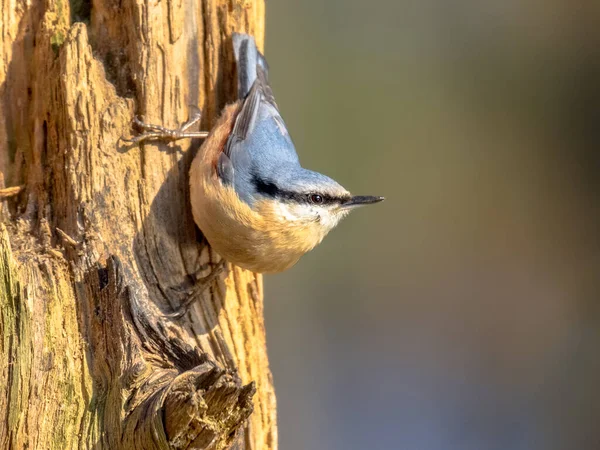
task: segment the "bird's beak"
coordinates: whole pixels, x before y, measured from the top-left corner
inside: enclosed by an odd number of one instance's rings
[[[361,206],[380,202],[384,200],[384,197],[378,196],[354,196],[348,201],[342,204],[340,208],[353,208]]]

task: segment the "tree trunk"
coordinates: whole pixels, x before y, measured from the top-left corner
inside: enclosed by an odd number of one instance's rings
[[[236,30],[254,35],[262,48],[264,29],[264,0],[93,0],[47,0],[43,1],[7,0],[1,4],[0,119],[0,190],[0,224],[0,449],[241,449],[268,450],[277,448],[275,398],[266,354],[261,276],[232,266],[195,301],[191,310],[178,320],[165,316],[186,299],[197,269],[219,260],[194,225],[189,206],[188,167],[201,141],[182,141],[174,144],[129,145],[119,138],[131,134],[131,120],[136,113],[149,122],[174,127],[186,120],[190,105],[198,105],[204,111],[200,129],[210,129],[222,107],[235,96],[230,34]]]

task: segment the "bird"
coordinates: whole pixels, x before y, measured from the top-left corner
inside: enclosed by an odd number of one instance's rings
[[[333,228],[353,209],[385,200],[380,196],[354,196],[336,181],[323,174],[302,167],[289,133],[281,115],[268,80],[268,66],[253,37],[246,34],[234,33],[232,37],[233,51],[237,75],[237,101],[226,106],[211,131],[187,131],[201,119],[199,110],[177,130],[147,124],[136,118],[135,123],[146,131],[130,141],[139,142],[148,139],[176,140],[186,138],[205,138],[192,162],[189,174],[190,202],[194,220],[212,248],[225,260],[235,265],[257,273],[277,273],[289,269],[306,253],[316,247]]]

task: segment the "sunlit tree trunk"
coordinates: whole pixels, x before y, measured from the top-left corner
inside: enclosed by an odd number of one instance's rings
[[[146,121],[173,127],[186,120],[191,104],[203,109],[202,129],[209,129],[223,106],[234,96],[231,32],[253,33],[261,47],[264,39],[264,0],[123,0],[35,1],[7,0],[1,4],[0,117],[0,426],[0,449],[243,449],[268,450],[277,448],[275,400],[265,346],[261,276],[230,266],[181,319],[166,318],[184,299],[193,284],[192,273],[220,259],[203,240],[191,217],[188,194],[188,167],[200,142],[195,140],[171,144],[129,145],[119,137],[131,135],[131,118],[140,114]]]

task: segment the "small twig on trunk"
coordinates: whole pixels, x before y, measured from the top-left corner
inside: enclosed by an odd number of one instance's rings
[[[17,195],[24,190],[25,186],[26,185],[21,185],[19,186],[15,186],[2,189],[0,189],[0,201]]]

